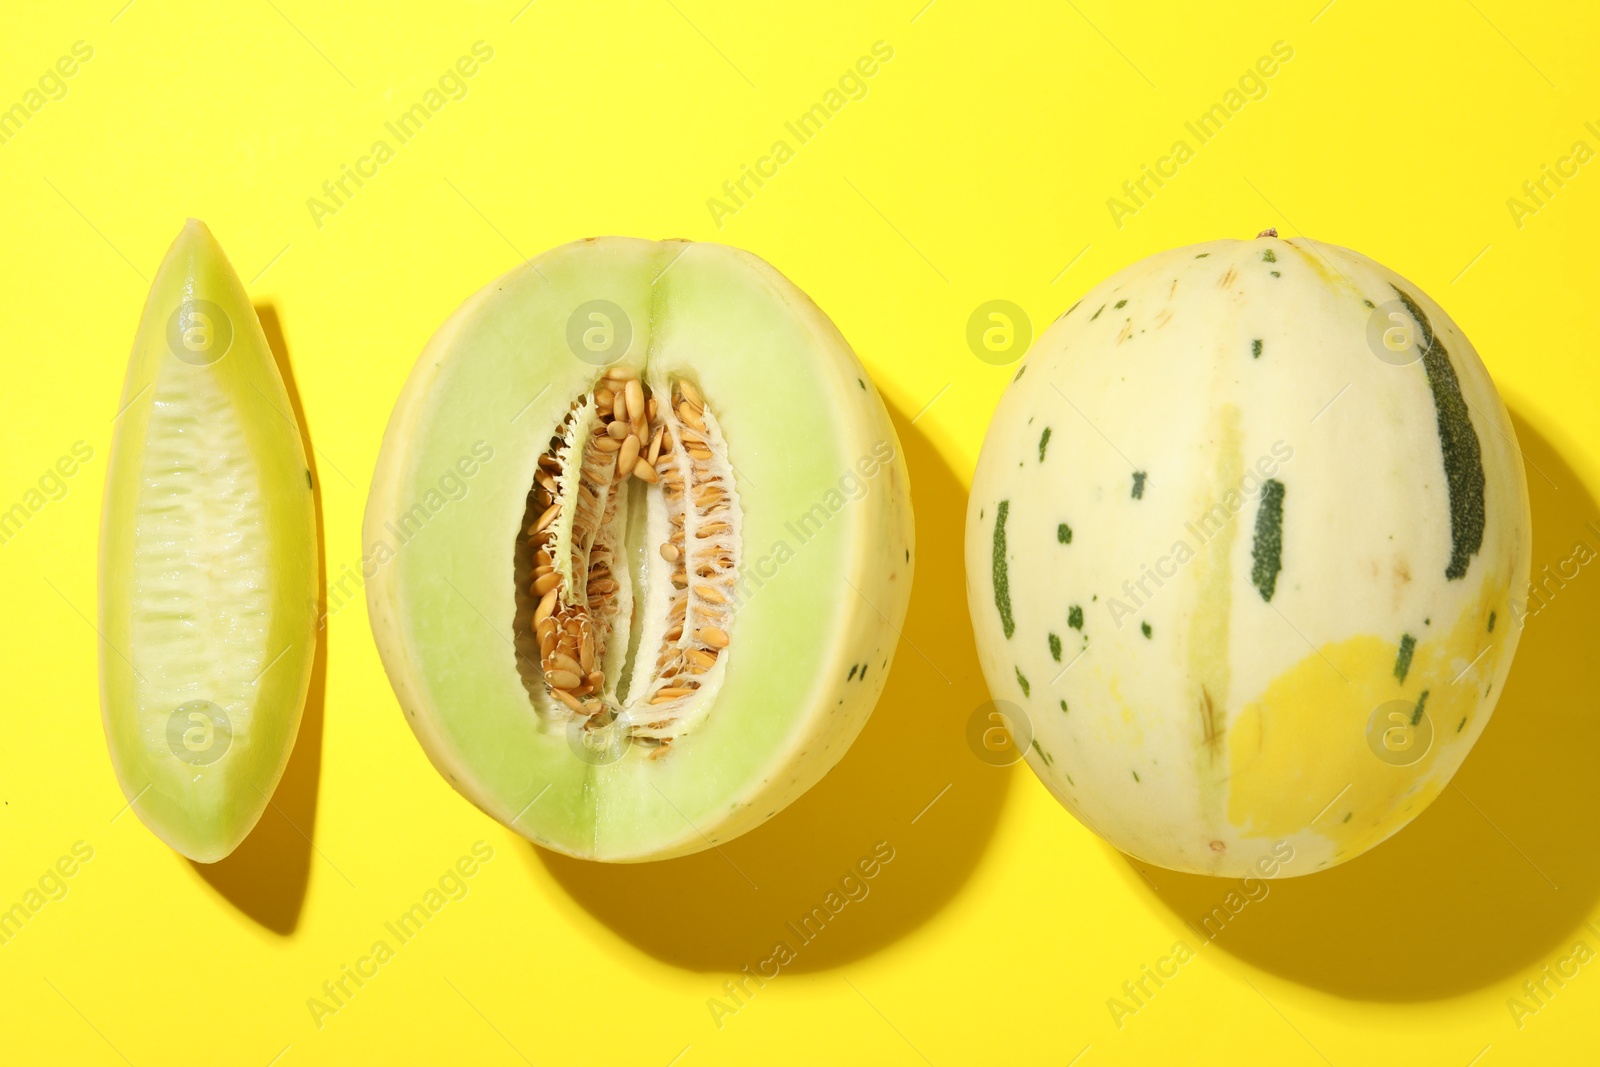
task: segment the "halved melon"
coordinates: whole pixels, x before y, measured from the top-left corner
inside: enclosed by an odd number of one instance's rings
[[[316,647],[317,546],[311,477],[291,401],[248,296],[208,228],[191,219],[173,244],[155,278],[136,337],[112,441],[100,544],[100,669],[104,728],[119,783],[141,820],[171,847],[199,862],[215,862],[231,853],[258,821],[284,771],[298,731]]]
[[[440,330],[419,359],[388,425],[366,514],[364,575],[373,634],[406,718],[438,770],[476,806],[536,843],[578,857],[632,862],[695,852],[752,829],[799,796],[833,767],[863,726],[883,687],[907,605],[912,573],[912,521],[905,465],[883,403],[840,333],[805,295],[755,255],[718,245],[602,237],[557,248],[501,277],[467,302]]]

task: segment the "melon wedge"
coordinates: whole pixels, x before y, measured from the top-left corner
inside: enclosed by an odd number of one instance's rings
[[[172,848],[198,862],[214,862],[230,854],[258,822],[288,762],[306,699],[316,642],[317,549],[311,477],[293,407],[251,303],[219,245],[201,222],[189,220],[156,275],[136,336],[113,436],[102,519],[99,586],[100,666],[103,723],[118,782],[140,820]]]
[[[366,593],[375,640],[407,721],[440,773],[475,805],[533,842],[576,857],[636,862],[698,851],[752,829],[792,801],[829,771],[862,728],[884,685],[905,613],[912,574],[912,521],[905,465],[884,405],[842,336],[807,297],[757,256],[719,245],[606,237],[556,248],[488,285],[445,323],[421,356],[389,421],[364,527]]]

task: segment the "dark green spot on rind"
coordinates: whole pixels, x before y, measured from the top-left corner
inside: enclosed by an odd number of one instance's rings
[[[1373,309],[1376,305],[1369,299],[1363,299],[1363,305],[1369,309]]]
[[[1059,523],[1057,529],[1057,539],[1059,544],[1070,544],[1073,536],[1072,531],[1069,525],[1065,523]]]
[[[1066,701],[1063,698],[1060,702],[1060,707],[1063,713],[1068,713],[1069,709]]]
[[[1425,372],[1435,403],[1437,425],[1447,483],[1451,517],[1451,556],[1444,575],[1451,581],[1466,576],[1470,560],[1481,548],[1486,519],[1485,500],[1485,478],[1479,439],[1471,422],[1469,409],[1447,351],[1435,335],[1426,314],[1407,292],[1392,286],[1417,324]]]
[[[1136,783],[1141,781],[1137,771],[1131,771],[1132,775]]]
[[[1127,304],[1127,300],[1125,299],[1119,301],[1114,305],[1114,309],[1121,309]]]
[[[1014,668],[1018,683],[1025,697],[1031,696],[1031,688],[1029,683],[1025,676],[1021,673],[1020,668]]]
[[[1353,816],[1353,812],[1348,812],[1342,822],[1348,823]]]
[[[1013,635],[1015,627],[1009,591],[1005,528],[1009,507],[1009,500],[1001,500],[998,505],[993,537],[992,572],[995,602],[1001,619],[1004,636],[1008,639]]]
[[[1271,276],[1275,278],[1281,278],[1281,273],[1276,270],[1270,272]]]
[[[1148,639],[1152,637],[1152,626],[1147,622],[1141,622],[1141,630],[1144,636]]]
[[[1052,758],[1041,748],[1036,738],[1032,743],[1032,746],[1036,752],[1038,752],[1041,758],[1047,765],[1051,765],[1053,762]]]
[[[1251,345],[1251,350],[1252,358],[1259,358],[1263,350],[1263,339],[1253,339]]]
[[[312,475],[308,468],[305,471],[306,483],[309,489],[313,487]]]
[[[853,664],[850,669],[849,673],[847,677],[847,682],[854,680],[856,674],[859,666]]]
[[[1134,471],[1132,477],[1132,490],[1131,494],[1133,499],[1142,499],[1147,473],[1143,471]]]
[[[1277,257],[1272,249],[1269,248],[1264,250],[1261,257],[1263,261],[1271,263],[1277,261]]]
[[[1415,638],[1409,634],[1404,634],[1401,639],[1394,668],[1394,675],[1403,686],[1412,661],[1415,644]]]
[[[1497,616],[1495,612],[1491,611],[1488,618],[1488,627],[1487,625],[1488,632],[1493,632]]]
[[[1013,378],[1013,383],[1019,380],[1027,368],[1027,364],[1022,364]]]
[[[1052,657],[1056,662],[1060,662],[1061,658],[1061,642],[1059,636],[1052,632],[1048,634],[1048,644]]]
[[[1459,725],[1456,732],[1460,733],[1465,724],[1467,720],[1464,716]]]
[[[1284,484],[1276,479],[1268,479],[1262,487],[1260,504],[1256,519],[1252,552],[1253,563],[1251,579],[1265,601],[1270,602],[1275,591],[1276,580],[1281,568],[1283,503],[1285,492]]]
[[[1052,431],[1051,427],[1046,427],[1043,431],[1039,443],[1039,459],[1041,463],[1044,461],[1047,447]]]
[[[1073,628],[1082,631],[1084,623],[1084,615],[1082,607],[1078,605],[1074,605],[1069,608],[1068,617],[1068,625]]]
[[[1195,256],[1196,259],[1203,258],[1207,258],[1211,253],[1202,253]]]
[[[866,392],[866,387],[864,381],[858,377],[857,381],[862,390]]]
[[[1095,321],[1100,315],[1103,311],[1105,305],[1102,305],[1091,317],[1091,321]]]
[[[1423,690],[1415,707],[1411,720],[1411,725],[1415,726],[1419,723],[1424,712],[1424,707],[1429,694],[1429,690]]]

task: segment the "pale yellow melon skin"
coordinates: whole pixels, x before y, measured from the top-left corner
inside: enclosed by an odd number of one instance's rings
[[[1508,414],[1469,340],[1422,290],[1368,258],[1334,245],[1269,237],[1214,242],[1154,255],[1101,283],[1038,338],[996,412],[975,473],[967,524],[968,594],[982,666],[993,696],[1024,708],[1034,735],[1027,762],[1069,811],[1124,852],[1165,868],[1212,875],[1304,875],[1353,858],[1401,829],[1444,789],[1487,723],[1513,660],[1530,566],[1530,521],[1524,472]],[[1454,371],[1482,457],[1484,518],[1481,541],[1452,580],[1452,505],[1435,403],[1425,363],[1378,358],[1368,325],[1400,289],[1423,310]],[[1367,737],[1373,711],[1393,700],[1413,708],[1425,689],[1433,739],[1425,755],[1406,765],[1379,758]],[[1269,601],[1254,578],[1257,523],[1265,477],[1283,484],[1280,566]],[[1014,630],[1008,638],[996,600],[994,522],[999,501],[1007,502],[1005,559]],[[1416,641],[1402,682],[1399,645],[1407,633]],[[1083,610],[1082,631],[1067,622],[1074,604]],[[1141,497],[1133,497],[1134,471],[1145,473]]]

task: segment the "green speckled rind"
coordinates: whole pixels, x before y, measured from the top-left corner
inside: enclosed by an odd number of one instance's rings
[[[313,492],[298,425],[281,376],[246,292],[208,229],[191,219],[159,268],[138,328],[113,436],[102,518],[99,579],[100,665],[103,722],[118,781],[140,819],[174,849],[197,861],[213,862],[230,854],[256,824],[284,771],[298,731],[315,652],[317,553]],[[201,765],[175,757],[164,728],[176,701],[160,699],[172,691],[224,704],[237,733],[220,759]],[[209,365],[179,360],[168,343],[169,320],[188,299],[211,301],[231,322],[232,345]],[[226,566],[192,591],[203,603],[193,620],[187,607],[163,608],[162,589],[197,544],[212,549],[246,545],[262,567],[247,575]],[[175,628],[215,626],[214,644],[230,646],[241,662],[184,662],[149,639],[151,616],[167,613]],[[210,498],[201,467],[235,476],[241,493],[185,510],[184,501]],[[184,436],[215,443],[192,464],[184,455]],[[232,674],[231,700],[207,688],[208,680]],[[185,511],[188,520],[162,525],[151,518],[172,510]],[[246,603],[249,610],[232,616],[229,599]],[[177,532],[173,541],[152,547],[152,538]]]
[[[501,278],[467,302],[437,334],[418,363],[390,421],[369,502],[363,540],[370,558],[381,541],[396,549],[367,584],[369,612],[380,652],[407,719],[435,765],[471,801],[530,840],[571,855],[608,860],[645,860],[696,851],[750,829],[803,793],[836,762],[860,730],[882,690],[908,600],[912,568],[912,524],[904,460],[882,402],[844,340],[808,299],[762,260],[725,246],[605,238],[558,247]],[[592,385],[601,369],[577,359],[567,347],[567,319],[579,305],[599,298],[621,306],[633,326],[625,362],[652,377],[690,371],[723,428],[743,513],[743,590],[722,685],[709,718],[653,760],[634,747],[619,762],[595,767],[575,757],[564,734],[537,711],[515,668],[513,550],[537,460],[569,402]],[[391,525],[475,447],[493,457],[477,464],[464,495],[432,512],[418,533],[400,545]]]
[[[1124,851],[1167,868],[1238,877],[1273,856],[1284,875],[1303,875],[1349,859],[1394,834],[1439,794],[1484,728],[1505,681],[1520,631],[1514,620],[1528,579],[1531,540],[1526,485],[1509,416],[1471,344],[1440,307],[1407,280],[1349,249],[1267,237],[1175,249],[1137,263],[1097,286],[1039,337],[996,411],[975,475],[967,523],[968,596],[983,668],[993,694],[1026,708],[1037,740],[1028,763],[1069,809]],[[1384,749],[1386,707],[1408,720],[1424,705],[1434,734],[1423,755]],[[999,502],[1006,504],[1004,562],[992,559]],[[1386,329],[1416,342],[1409,354],[1384,347]],[[1008,576],[1008,610],[999,610],[992,575]]]

